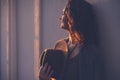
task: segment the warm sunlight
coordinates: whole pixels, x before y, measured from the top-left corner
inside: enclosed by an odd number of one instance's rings
[[[34,7],[34,69],[35,77],[38,78],[39,68],[39,59],[40,47],[40,43],[39,36],[40,38],[39,31],[40,33],[39,29],[40,31],[40,26],[39,21],[40,23],[39,16],[40,18],[39,14],[40,16],[39,12],[39,8],[40,4],[39,0],[35,0]]]

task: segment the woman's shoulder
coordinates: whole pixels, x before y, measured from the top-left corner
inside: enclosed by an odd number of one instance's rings
[[[65,38],[63,38],[56,41],[55,44],[56,46],[56,44],[64,41],[67,42],[69,41],[69,38],[67,37]]]
[[[56,42],[54,48],[54,49],[61,50],[67,53],[68,51],[68,46],[67,42],[68,38],[65,38],[61,39],[57,41]]]

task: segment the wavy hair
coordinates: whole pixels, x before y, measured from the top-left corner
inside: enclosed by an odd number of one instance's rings
[[[67,5],[66,5],[70,14],[72,18],[74,23],[72,29],[77,30],[75,31],[79,32],[79,35],[81,32],[84,37],[84,42],[87,44],[97,44],[95,45],[99,44],[99,31],[98,27],[99,29],[98,23],[95,12],[93,6],[89,3],[83,0],[68,0],[68,1]]]

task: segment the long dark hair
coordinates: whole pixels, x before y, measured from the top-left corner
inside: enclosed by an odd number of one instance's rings
[[[94,44],[98,45],[99,43],[99,36],[98,32],[99,34],[98,24],[95,12],[93,6],[89,3],[83,0],[69,0],[69,4],[67,6],[71,15],[72,19],[73,17],[74,24],[72,28],[84,36],[84,42],[87,44]]]

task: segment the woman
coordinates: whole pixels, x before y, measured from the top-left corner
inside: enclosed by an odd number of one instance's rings
[[[67,43],[68,47],[68,55],[66,65],[64,70],[63,75],[60,80],[106,80],[104,65],[103,61],[102,61],[100,52],[98,49],[99,45],[98,32],[98,27],[97,23],[95,19],[95,16],[92,5],[83,0],[68,0],[67,4],[66,5],[63,10],[63,13],[61,19],[61,28],[67,30],[69,33],[69,37],[62,40],[65,41]],[[43,80],[48,80],[52,73],[51,74],[50,68],[42,67],[42,70],[41,68],[39,78],[42,78],[40,77],[45,75],[41,75],[41,72],[43,72],[46,74],[50,76]],[[56,44],[60,43],[62,41],[58,41]],[[45,70],[47,70],[48,73],[46,73]],[[49,63],[48,65],[45,66],[49,66]],[[42,80],[44,79],[39,79]]]

